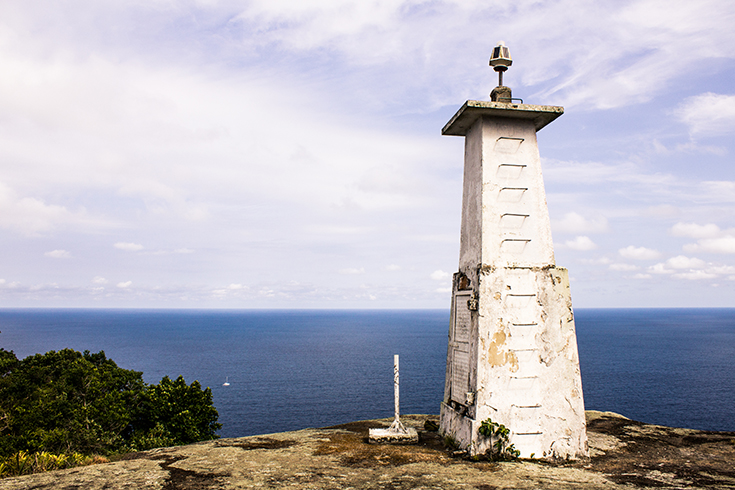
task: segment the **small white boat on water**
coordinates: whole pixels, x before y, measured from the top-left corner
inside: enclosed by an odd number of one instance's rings
[[[223,383],[223,386],[230,386],[230,384],[228,380],[228,376],[227,375],[225,383]]]

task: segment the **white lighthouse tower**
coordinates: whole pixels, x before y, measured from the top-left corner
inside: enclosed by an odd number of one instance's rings
[[[508,427],[510,441],[524,458],[566,459],[588,456],[584,407],[573,314],[567,270],[556,266],[536,136],[536,132],[564,113],[562,107],[515,103],[509,88],[502,85],[502,74],[512,62],[508,50],[501,42],[495,49],[490,63],[499,74],[499,86],[493,90],[490,101],[467,101],[444,127],[441,133],[465,137],[464,176],[459,269],[454,275],[444,400],[441,407],[441,432],[453,438],[474,456],[490,449],[491,440],[478,432],[480,424],[488,419]]]

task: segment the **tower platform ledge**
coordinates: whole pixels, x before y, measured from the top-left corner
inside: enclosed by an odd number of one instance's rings
[[[560,106],[551,106],[485,101],[468,100],[463,105],[442,129],[442,135],[448,135],[465,136],[468,130],[477,119],[484,116],[518,119],[528,119],[533,121],[537,132],[564,113],[564,108]]]

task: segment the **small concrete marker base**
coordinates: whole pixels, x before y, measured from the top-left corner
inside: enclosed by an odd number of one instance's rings
[[[369,434],[368,443],[374,443],[401,444],[414,444],[418,443],[418,432],[413,428],[407,428],[400,422],[399,415],[399,356],[394,354],[394,408],[395,412],[394,421],[388,429],[379,428],[369,429]]]
[[[389,429],[371,428],[369,431],[368,443],[377,444],[381,443],[386,444],[418,444],[418,434],[415,428],[406,428],[406,432],[402,432]]]

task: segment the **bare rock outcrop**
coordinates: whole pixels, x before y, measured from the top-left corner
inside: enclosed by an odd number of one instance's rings
[[[419,430],[420,443],[411,447],[367,444],[367,428],[389,425],[392,419],[356,422],[333,427],[212,441],[186,446],[159,449],[126,455],[115,462],[0,480],[0,489],[183,489],[297,488],[302,489],[472,489],[483,490],[506,489],[591,489],[688,488],[735,489],[735,433],[670,428],[636,422],[612,413],[587,411],[587,421],[591,459],[583,461],[552,463],[528,460],[502,463],[472,461],[446,449],[438,433],[424,430],[425,420],[437,421],[437,416],[419,415],[402,416],[402,422]]]

